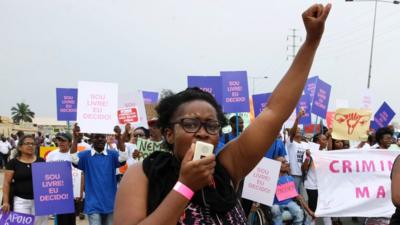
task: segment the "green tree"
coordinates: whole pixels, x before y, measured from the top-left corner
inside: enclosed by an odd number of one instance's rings
[[[28,104],[22,103],[17,103],[16,108],[15,106],[11,108],[11,113],[13,121],[18,124],[22,121],[23,122],[31,122],[35,115],[35,113],[31,111]]]

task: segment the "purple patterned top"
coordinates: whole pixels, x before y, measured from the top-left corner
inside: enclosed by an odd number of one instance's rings
[[[186,208],[184,213],[179,220],[177,224],[184,225],[201,225],[205,224],[228,225],[247,225],[247,220],[245,214],[239,202],[238,201],[237,205],[228,212],[224,214],[220,214],[212,213],[209,208],[204,208],[194,204],[195,203],[190,203]]]

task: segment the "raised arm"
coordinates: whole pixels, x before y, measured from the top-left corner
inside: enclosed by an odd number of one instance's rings
[[[321,39],[324,29],[325,22],[330,10],[331,5],[324,6],[320,4],[317,4],[312,6],[307,10],[302,15],[307,33],[306,39],[296,56],[290,68],[273,92],[271,97],[267,105],[263,111],[247,129],[236,139],[227,144],[219,156],[221,162],[230,174],[233,181],[236,184],[250,172],[262,158],[265,152],[272,143],[285,121],[289,117],[296,105],[301,95],[311,67],[316,51]]]
[[[303,109],[301,109],[297,115],[293,125],[289,132],[290,143],[291,142],[293,142],[293,140],[296,134],[298,127],[299,120],[300,120],[302,116],[304,116],[305,113]]]

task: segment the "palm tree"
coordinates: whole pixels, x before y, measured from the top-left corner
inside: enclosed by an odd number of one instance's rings
[[[17,103],[17,104],[16,108],[15,106],[11,108],[12,120],[13,118],[14,123],[18,124],[22,121],[23,122],[32,122],[32,117],[33,119],[35,115],[36,114],[29,109],[29,105],[24,103]]]

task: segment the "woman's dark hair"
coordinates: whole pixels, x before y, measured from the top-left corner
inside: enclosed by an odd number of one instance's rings
[[[28,138],[33,139],[34,143],[37,144],[35,139],[33,135],[23,135],[23,136],[19,138],[18,144],[16,150],[17,148],[17,155],[18,157],[21,156],[21,152],[19,148],[24,144],[25,140],[26,139]]]
[[[380,144],[381,140],[383,139],[384,135],[389,134],[392,138],[393,134],[393,131],[388,127],[382,127],[377,130],[375,135],[377,143]]]
[[[158,119],[157,124],[164,136],[165,134],[165,130],[171,127],[170,122],[171,124],[171,119],[178,108],[182,104],[196,100],[202,100],[208,103],[213,106],[217,114],[217,118],[221,125],[221,127],[227,126],[227,121],[225,117],[221,107],[210,93],[203,91],[197,87],[192,87],[194,88],[189,88],[176,94],[171,95],[167,96],[160,100],[159,104],[157,105],[155,109],[158,114]],[[169,149],[173,149],[171,145],[167,144]]]
[[[149,130],[144,127],[140,126],[142,127],[138,127],[134,129],[134,131],[138,130],[142,130],[143,131],[146,138],[149,138],[150,137],[150,133]]]

